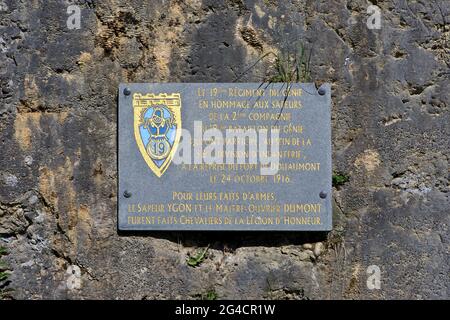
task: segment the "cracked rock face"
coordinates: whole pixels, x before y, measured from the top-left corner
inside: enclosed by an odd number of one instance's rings
[[[11,270],[10,278],[0,287],[12,289],[8,298],[25,299],[101,298],[114,299],[197,298],[214,291],[219,298],[310,299],[396,298],[448,298],[449,288],[450,158],[450,51],[450,5],[448,1],[377,1],[382,17],[380,29],[367,29],[367,1],[344,1],[197,0],[181,1],[77,1],[81,11],[81,29],[67,29],[67,7],[75,1],[28,1],[0,0],[0,244],[10,252],[4,258]],[[350,180],[334,190],[334,229],[330,234],[290,233],[170,233],[118,235],[116,227],[117,179],[116,152],[117,89],[120,82],[231,82],[267,51],[288,52],[297,40],[312,50],[311,75],[315,81],[332,83],[333,169],[349,176]],[[271,60],[264,60],[238,81],[258,82],[270,71]],[[381,289],[369,290],[367,268],[374,264],[381,269]],[[208,244],[209,248],[205,261],[195,268],[186,265],[186,258]]]

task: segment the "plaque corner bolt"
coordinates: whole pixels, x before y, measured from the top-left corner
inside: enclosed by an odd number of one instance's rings
[[[323,96],[324,94],[325,96],[326,91],[327,90],[323,87],[320,87],[318,90],[318,94]]]
[[[327,197],[327,193],[323,191],[322,190],[319,194],[320,198],[325,199]]]
[[[129,96],[131,94],[131,90],[127,87],[125,89],[124,87],[123,93],[125,96]]]
[[[124,197],[126,198],[130,198],[132,194],[127,190],[125,190],[123,194]]]

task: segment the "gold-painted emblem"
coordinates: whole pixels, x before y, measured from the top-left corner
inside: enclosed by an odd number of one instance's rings
[[[181,98],[179,93],[165,94],[147,94],[133,93],[134,128],[135,138],[138,148],[147,164],[150,168],[158,177],[162,176],[169,166],[177,149],[181,135]]]

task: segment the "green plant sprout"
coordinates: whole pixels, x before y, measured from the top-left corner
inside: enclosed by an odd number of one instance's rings
[[[274,52],[272,51],[266,53],[261,56],[239,76],[235,79],[234,83],[256,66],[262,60],[270,56],[274,56],[273,72],[267,76],[259,86],[258,89],[262,87],[266,90],[271,85],[275,83],[283,83],[279,91],[284,90],[284,98],[283,103],[277,118],[277,123],[284,109],[284,107],[294,83],[305,82],[311,82],[311,69],[310,71],[312,50],[307,51],[304,45],[300,44],[295,52],[288,52],[287,54]]]
[[[203,295],[203,300],[217,300],[218,298],[218,297],[217,293],[213,290],[209,290],[209,292],[208,290],[204,296]]]
[[[335,187],[341,186],[342,185],[349,181],[349,176],[342,173],[334,173],[332,177],[332,185]]]
[[[206,254],[209,248],[209,244],[203,251],[199,252],[194,256],[189,256],[187,259],[187,264],[192,267],[196,267],[200,265],[204,260],[206,258]]]

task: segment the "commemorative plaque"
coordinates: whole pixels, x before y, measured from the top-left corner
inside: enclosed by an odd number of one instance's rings
[[[332,230],[331,184],[331,86],[325,83],[318,90],[314,84],[208,83],[137,83],[119,85],[118,129],[119,180],[118,187],[118,228],[123,231],[162,230],[192,230],[319,231]]]

